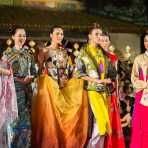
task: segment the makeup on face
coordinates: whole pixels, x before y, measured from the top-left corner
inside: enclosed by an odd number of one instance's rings
[[[26,40],[26,33],[24,29],[22,28],[18,29],[20,28],[16,29],[16,31],[14,35],[12,37],[13,41],[14,39],[15,44],[19,44],[23,46]]]
[[[103,35],[102,34],[99,38],[98,44],[104,49],[105,49],[109,48],[110,42],[110,40],[108,36]]]
[[[52,31],[54,32],[50,34],[50,35],[52,42],[54,42],[58,44],[62,44],[61,43],[64,37],[63,29],[59,28],[56,28]]]
[[[102,30],[100,29],[93,29],[89,35],[89,41],[90,39],[93,43],[94,41],[94,44],[98,44],[99,39],[102,33]]]

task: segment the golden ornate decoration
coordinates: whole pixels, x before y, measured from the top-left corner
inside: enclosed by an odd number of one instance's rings
[[[11,47],[11,46],[13,42],[10,38],[6,40],[7,48],[5,49],[9,52],[10,52],[12,48]]]
[[[34,46],[36,45],[36,42],[32,40],[29,41],[30,50],[32,53],[36,53],[35,52]]]

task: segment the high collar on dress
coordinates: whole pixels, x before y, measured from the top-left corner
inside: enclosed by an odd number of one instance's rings
[[[98,55],[98,51],[99,51],[98,47],[95,47],[90,44],[87,44],[87,50],[94,56]]]
[[[148,57],[148,50],[146,51],[145,52],[146,56]]]

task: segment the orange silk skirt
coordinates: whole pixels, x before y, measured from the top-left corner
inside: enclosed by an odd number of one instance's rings
[[[88,101],[87,92],[83,88],[83,80],[74,78],[68,81],[65,87],[60,90],[57,82],[47,75],[41,75],[37,81],[37,92],[33,98],[32,103],[32,148],[83,148],[85,144],[87,138],[88,126]]]

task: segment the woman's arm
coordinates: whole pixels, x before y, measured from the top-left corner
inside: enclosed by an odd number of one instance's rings
[[[0,67],[0,75],[10,75],[11,73],[12,72],[8,69],[5,69]]]
[[[84,76],[80,78],[82,78],[82,79],[90,82],[94,82],[98,84],[103,84],[101,83],[110,84],[111,83],[111,79],[104,79],[102,80],[94,78],[88,76]]]
[[[139,71],[140,69],[138,68],[140,68],[138,63],[140,59],[140,58],[137,57],[134,62],[132,70],[131,79],[133,86],[136,90],[136,91],[141,90],[148,88],[148,83],[143,80],[140,80]]]
[[[110,79],[106,79],[102,80],[88,76],[86,68],[86,66],[83,61],[79,58],[77,58],[76,62],[76,66],[75,73],[76,77],[80,78],[87,81],[96,83],[100,84],[104,83],[107,84],[111,83],[111,80]]]

